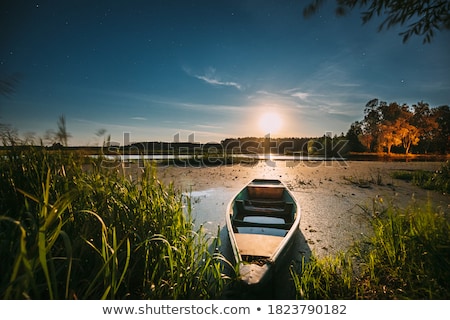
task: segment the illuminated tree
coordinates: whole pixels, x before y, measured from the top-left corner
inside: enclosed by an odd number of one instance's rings
[[[405,150],[405,153],[408,154],[412,145],[416,145],[419,143],[420,139],[420,130],[416,127],[410,124],[400,121],[401,123],[401,127],[399,131],[399,132],[401,139],[402,144]]]
[[[381,125],[380,128],[381,133],[379,137],[379,144],[381,147],[385,147],[387,149],[387,153],[390,154],[392,146],[397,146],[401,144],[402,143],[401,136],[401,121],[397,120],[392,125],[389,121]]]

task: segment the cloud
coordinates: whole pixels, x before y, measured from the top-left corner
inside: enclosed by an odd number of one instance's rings
[[[220,112],[224,113],[241,112],[242,110],[242,106],[234,105],[207,104],[196,103],[176,101],[174,100],[169,100],[164,103],[174,106],[189,110],[192,110],[204,112]]]
[[[291,95],[291,96],[296,97],[302,100],[306,100],[310,95],[309,93],[303,92],[296,92],[292,94]]]
[[[144,117],[133,117],[130,119],[135,120],[141,121],[145,121],[148,119]]]
[[[240,84],[236,82],[230,81],[225,81],[221,79],[221,77],[216,74],[216,70],[215,69],[210,67],[203,75],[199,74],[192,73],[192,72],[189,68],[185,67],[183,69],[187,74],[205,82],[208,84],[215,86],[233,87],[239,90],[243,90],[243,86]]]
[[[297,98],[302,101],[307,101],[312,95],[310,92],[306,92],[297,88],[292,88],[294,89],[290,89],[282,91],[282,94],[292,97]]]
[[[222,126],[210,125],[197,124],[196,127],[207,129],[220,129],[224,128]]]
[[[221,86],[225,86],[234,87],[238,89],[238,90],[242,90],[242,86],[239,84],[235,82],[223,81],[221,81],[217,79],[206,76],[195,75],[197,76],[194,76],[198,79],[202,80],[209,84],[214,85]]]

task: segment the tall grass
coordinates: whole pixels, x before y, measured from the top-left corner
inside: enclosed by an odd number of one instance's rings
[[[425,189],[434,190],[440,191],[446,193],[450,193],[450,160],[441,165],[440,169],[433,172],[421,170],[413,171],[396,171],[391,175],[395,178],[410,181],[414,184],[421,187]]]
[[[303,260],[300,273],[295,270],[291,265],[291,273],[296,291],[296,297],[299,299],[352,299],[354,296],[354,289],[352,259],[340,252],[336,257],[329,256],[324,258],[319,258],[311,256],[309,261]]]
[[[190,213],[189,199],[185,199],[172,185],[164,185],[158,180],[152,167],[147,166],[138,179],[133,180],[118,170],[103,168],[100,159],[86,159],[76,154],[59,151],[50,151],[40,148],[12,148],[0,161],[0,251],[2,259],[0,266],[0,299],[138,299],[155,298],[164,299],[213,298],[219,296],[227,281],[222,272],[222,256],[209,248],[216,246],[218,237],[210,235],[202,228],[195,229]]]
[[[297,297],[305,299],[450,299],[450,230],[449,217],[442,213],[438,212],[430,205],[423,208],[412,206],[403,210],[390,206],[380,213],[374,214],[375,218],[372,220],[373,234],[364,241],[357,244],[350,250],[335,257],[314,258],[304,264],[301,273],[291,272],[296,286]]]
[[[434,299],[448,299],[450,295],[450,226],[448,217],[441,213],[436,212],[429,206],[424,208],[418,207],[411,207],[404,210],[389,208],[385,216],[373,221],[374,234],[370,241],[371,247],[367,252],[361,251],[358,256],[365,258],[365,291],[368,296],[395,298]]]

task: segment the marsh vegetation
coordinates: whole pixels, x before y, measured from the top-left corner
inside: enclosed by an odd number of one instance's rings
[[[106,168],[101,165],[102,159],[85,157],[75,152],[31,147],[13,148],[3,153],[0,162],[0,252],[3,259],[1,266],[0,295],[2,299],[221,299],[230,297],[230,289],[239,289],[233,274],[234,265],[222,255],[219,231],[215,235],[192,222],[190,198],[170,184],[162,184],[150,163],[143,167],[139,175],[127,176],[121,167]],[[375,198],[371,208],[360,206],[370,214],[373,232],[347,251],[325,257],[312,256],[300,266],[292,265],[291,272],[297,299],[448,299],[450,295],[448,283],[450,276],[450,240],[448,216],[433,206],[399,208]],[[440,190],[448,180],[448,162],[437,172],[429,173],[434,181],[443,181],[432,188]]]
[[[214,298],[220,292],[225,280],[221,272],[221,255],[209,249],[210,245],[217,246],[214,239],[207,235],[201,227],[195,229],[191,219],[189,199],[180,194],[170,185],[163,185],[155,176],[151,166],[147,166],[138,181],[125,176],[120,171],[103,168],[100,159],[83,158],[74,153],[31,148],[26,150],[22,148],[18,153],[13,148],[1,158],[0,196],[0,249],[2,258],[1,269],[0,296],[4,299],[165,299]]]

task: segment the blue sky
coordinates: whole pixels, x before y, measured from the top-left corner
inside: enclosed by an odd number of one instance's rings
[[[334,1],[329,1],[314,17],[303,19],[302,10],[309,1],[259,1],[255,0],[201,1],[38,1],[10,0],[0,4],[0,77],[17,72],[22,75],[14,95],[0,98],[0,123],[8,123],[24,134],[30,132],[41,138],[49,128],[55,130],[58,117],[64,114],[71,137],[69,145],[97,145],[101,139],[95,133],[104,128],[114,141],[122,143],[125,132],[129,133],[132,141],[172,141],[178,132],[182,142],[193,132],[198,142],[217,142],[225,138],[250,136],[311,137],[331,132],[335,134],[346,133],[352,122],[362,119],[365,104],[374,97],[389,102],[413,104],[423,100],[433,107],[450,104],[450,85],[449,32],[438,33],[431,44],[422,44],[422,39],[414,38],[403,44],[399,29],[377,32],[377,20],[363,26],[357,11],[339,19],[333,14]],[[260,125],[261,116],[269,112],[282,126],[276,131]]]

